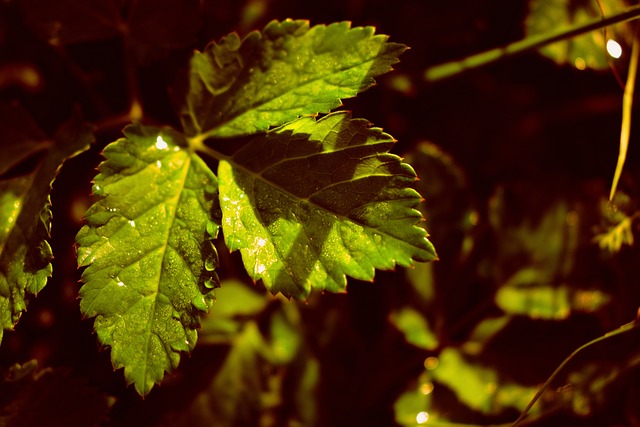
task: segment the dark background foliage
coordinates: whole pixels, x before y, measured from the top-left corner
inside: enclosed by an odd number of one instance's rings
[[[97,125],[96,143],[88,152],[66,164],[52,189],[54,276],[24,314],[14,332],[5,334],[0,351],[2,369],[36,358],[40,368],[64,369],[62,377],[109,398],[95,417],[110,425],[291,425],[305,406],[295,401],[297,370],[288,365],[281,399],[266,419],[258,404],[246,398],[228,401],[246,411],[223,421],[192,415],[194,401],[226,367],[229,345],[201,345],[144,401],[125,385],[121,372],[112,373],[108,351],[98,349],[90,320],[81,319],[76,298],[79,285],[73,244],[83,213],[90,202],[90,184],[103,147],[120,136],[133,97],[139,92],[146,122],[179,126],[168,90],[193,51],[235,30],[242,35],[274,19],[305,18],[313,25],[348,20],[357,26],[372,25],[395,41],[410,46],[394,72],[378,79],[378,86],[344,103],[346,107],[398,138],[395,153],[406,155],[422,179],[417,186],[424,196],[427,224],[441,259],[409,280],[404,271],[378,273],[375,283],[350,282],[347,295],[316,294],[307,304],[273,302],[254,320],[267,337],[270,319],[286,304],[296,304],[306,354],[318,359],[320,377],[309,397],[315,401],[312,423],[321,426],[397,425],[394,403],[424,372],[423,360],[473,341],[473,330],[484,320],[503,316],[505,309],[495,302],[497,293],[521,270],[533,271],[532,282],[566,290],[571,294],[597,292],[610,296],[607,304],[544,318],[526,310],[511,317],[505,327],[481,342],[473,369],[488,368],[501,379],[535,388],[570,352],[586,342],[633,319],[640,304],[638,248],[625,246],[617,255],[604,253],[591,239],[607,220],[606,199],[618,152],[622,91],[612,73],[562,67],[535,52],[521,55],[437,83],[427,83],[422,76],[428,67],[523,38],[528,1],[326,0],[320,3],[278,0],[216,1],[108,1],[104,2],[11,0],[0,3],[0,90],[1,101],[21,103],[50,134],[77,108],[86,120]],[[538,418],[535,425],[640,425],[637,335],[604,343],[585,354],[569,370],[576,373],[572,392],[557,392],[545,405],[550,415]],[[496,397],[499,410],[492,412],[470,407],[444,379],[438,379],[429,411],[451,421],[471,423],[510,422],[519,412]],[[436,348],[411,346],[389,320],[391,313],[403,307],[413,307],[427,319],[438,340]],[[621,210],[632,215],[638,200],[638,148],[633,139],[620,189],[628,197]],[[237,256],[221,248],[223,278],[246,280]],[[128,37],[123,37],[109,6],[117,7],[128,19]],[[40,401],[43,418],[29,425],[62,425],[46,416],[47,406]],[[424,155],[427,140],[449,156]],[[47,381],[52,394],[57,393],[49,374],[30,381]],[[261,358],[238,369],[261,370]],[[83,413],[64,425],[87,425]],[[613,64],[624,77],[627,58]],[[0,393],[1,402],[11,402],[16,393]],[[39,76],[34,83],[24,78],[30,71]],[[2,413],[17,413],[16,401]]]

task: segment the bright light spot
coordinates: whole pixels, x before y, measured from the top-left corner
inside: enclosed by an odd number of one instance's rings
[[[621,57],[622,53],[622,48],[619,43],[611,39],[607,40],[606,48],[609,55],[616,59]]]
[[[423,412],[425,411],[418,413],[416,417],[416,422],[419,424],[424,424],[428,421],[429,417],[429,416],[428,412]]]
[[[267,243],[265,239],[259,238],[257,238],[255,242],[256,246],[259,247],[264,247],[266,244]]]
[[[261,274],[265,272],[266,270],[266,269],[265,265],[261,264],[257,264],[255,267],[255,271],[257,274]]]
[[[586,63],[584,59],[580,57],[577,57],[574,63],[576,68],[580,70],[585,70],[586,68]]]
[[[189,340],[185,340],[185,343],[188,347],[190,344]]]
[[[117,284],[119,287],[123,287],[125,286],[123,282],[122,281],[118,281]]]
[[[156,166],[159,168],[163,167],[162,166],[162,164],[160,160],[156,161]]]
[[[156,141],[155,147],[160,150],[164,150],[168,149],[168,146],[167,142],[165,142],[161,135],[158,135]]]
[[[427,357],[424,362],[424,366],[427,370],[431,370],[435,369],[438,365],[438,358],[434,357]]]
[[[13,206],[15,210],[19,209],[21,205],[21,201],[20,200],[16,200],[15,202],[14,200]]]
[[[425,395],[427,395],[431,393],[434,389],[434,387],[433,383],[429,382],[425,382],[427,383],[423,383],[420,387],[420,392]]]
[[[135,227],[135,221],[133,220],[129,220],[129,224],[133,227]]]

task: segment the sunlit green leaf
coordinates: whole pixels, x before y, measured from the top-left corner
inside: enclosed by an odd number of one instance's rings
[[[393,324],[403,333],[406,340],[410,343],[418,347],[429,350],[437,349],[438,343],[437,337],[430,327],[427,320],[423,314],[409,307],[405,307],[392,313],[390,319]]]
[[[600,0],[596,1],[584,0],[533,0],[530,4],[530,12],[526,20],[525,26],[527,35],[537,35],[555,31],[560,27],[583,23],[595,17],[608,16],[623,9],[627,6],[623,0]],[[554,43],[541,49],[542,53],[560,64],[568,64],[580,69],[590,68],[595,69],[607,69],[611,58],[607,52],[604,33],[600,30]],[[632,31],[628,31],[628,24],[623,23],[607,28],[607,38],[616,40],[620,44],[626,47],[632,36]],[[601,12],[599,5],[603,8]]]
[[[211,240],[217,235],[218,225],[212,222],[217,206],[217,182],[215,176],[199,157],[188,149],[184,137],[170,129],[131,125],[125,129],[125,137],[107,146],[103,153],[106,159],[100,166],[92,189],[98,199],[86,213],[86,224],[77,235],[79,265],[86,268],[82,276],[84,284],[80,291],[81,309],[85,316],[96,317],[94,326],[101,344],[111,346],[111,357],[115,368],[124,367],[127,381],[134,384],[138,392],[144,395],[163,378],[164,372],[177,367],[181,352],[193,349],[196,342],[200,313],[208,312],[213,300],[211,290],[219,284],[216,272],[217,255]]]
[[[199,135],[225,137],[251,134],[282,124],[303,114],[326,113],[342,104],[341,99],[352,97],[371,86],[375,76],[388,72],[406,46],[387,42],[387,35],[374,35],[374,27],[351,28],[348,22],[310,27],[306,20],[270,22],[262,32],[252,32],[242,40],[234,32],[217,43],[210,43],[203,52],[196,52],[191,60],[185,97],[179,105],[185,131],[188,136]]]
[[[26,174],[0,180],[0,340],[4,329],[13,329],[26,305],[26,293],[37,294],[45,285],[52,272],[51,261],[53,257],[48,241],[50,236],[51,216],[49,198],[52,183],[60,167],[65,160],[86,149],[93,140],[90,126],[81,124],[76,118],[72,118],[60,128],[53,138],[37,141],[36,145],[42,145],[43,157],[32,171]],[[33,137],[45,137],[36,129],[17,127],[8,132],[9,127],[1,126],[0,138],[25,144],[25,150],[29,151],[34,147]],[[0,122],[16,116],[12,114],[1,118]]]
[[[419,194],[409,187],[416,179],[414,171],[398,157],[388,153],[395,140],[362,120],[352,120],[347,112],[330,114],[318,121],[310,117],[303,118],[257,137],[229,159],[221,161],[219,167],[220,191],[224,236],[230,250],[240,249],[246,269],[253,279],[262,279],[269,291],[304,299],[312,287],[337,292],[345,290],[346,275],[363,280],[372,280],[375,269],[392,269],[395,265],[410,266],[413,260],[428,261],[435,258],[435,252],[423,229],[416,225],[422,218],[415,208],[421,200]]]

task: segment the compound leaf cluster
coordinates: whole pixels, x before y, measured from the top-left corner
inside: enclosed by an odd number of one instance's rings
[[[313,288],[336,292],[345,291],[347,276],[372,281],[376,269],[389,269],[435,258],[435,252],[424,229],[418,225],[423,217],[416,208],[422,197],[411,188],[417,177],[411,167],[389,151],[396,142],[391,136],[346,112],[334,112],[318,120],[315,115],[328,113],[345,99],[373,85],[374,77],[389,71],[406,46],[387,42],[387,36],[375,35],[373,27],[351,28],[347,22],[309,27],[308,21],[270,22],[262,32],[253,32],[242,40],[234,33],[192,55],[188,70],[173,92],[183,127],[181,131],[135,124],[125,128],[124,137],[107,146],[92,189],[96,198],[77,237],[79,266],[84,268],[80,307],[85,316],[94,317],[99,342],[110,347],[113,366],[125,369],[125,377],[143,396],[179,363],[180,353],[194,349],[200,317],[212,307],[214,287],[219,287],[217,257],[213,244],[222,225],[227,248],[240,251],[250,278],[262,281],[271,292],[304,300]],[[256,134],[246,145],[230,155],[215,147],[226,138]],[[218,161],[217,178],[209,166]]]

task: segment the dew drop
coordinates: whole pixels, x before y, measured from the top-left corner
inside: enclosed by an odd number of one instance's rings
[[[210,259],[206,259],[205,262],[205,269],[208,271],[212,271],[215,269],[215,265],[214,261]]]
[[[188,347],[190,345],[190,341],[187,339],[186,338],[185,343]]]
[[[166,141],[165,142],[161,135],[158,135],[156,139],[155,147],[160,150],[164,150],[168,149],[168,145]]]
[[[131,226],[133,227],[137,226],[136,225],[134,220],[130,220],[128,221]]]
[[[380,245],[382,242],[382,237],[381,235],[377,233],[373,233],[373,238],[374,242],[376,245]]]
[[[96,184],[95,183],[92,189],[93,194],[97,196],[101,196],[104,195],[104,189],[100,185]]]
[[[216,286],[216,284],[213,278],[207,278],[204,283],[204,286],[208,289],[214,289]]]
[[[162,163],[159,159],[157,162],[156,160],[156,164],[157,168],[162,168]]]

